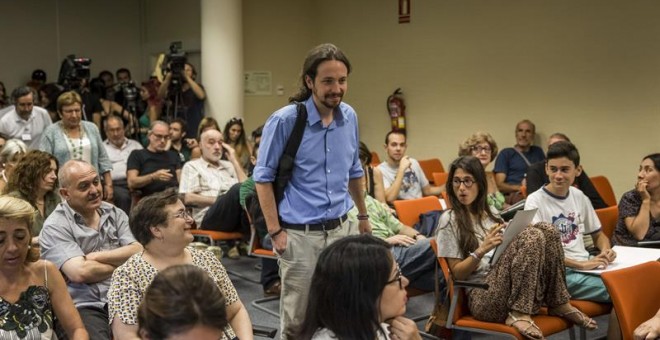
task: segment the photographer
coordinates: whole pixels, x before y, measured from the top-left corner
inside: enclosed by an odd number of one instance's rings
[[[168,117],[175,118],[180,117],[187,121],[187,128],[186,135],[190,138],[196,138],[198,134],[196,130],[203,116],[203,102],[206,96],[205,92],[202,86],[195,81],[197,75],[193,65],[187,62],[181,67],[173,62],[168,64],[168,71],[158,91],[158,97],[161,99],[168,99]]]

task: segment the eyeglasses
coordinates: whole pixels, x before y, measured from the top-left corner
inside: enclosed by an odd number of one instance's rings
[[[169,140],[170,138],[170,136],[168,135],[161,135],[153,133],[151,134],[158,140]]]
[[[397,281],[398,281],[399,285],[400,290],[401,289],[405,288],[403,286],[403,276],[401,272],[400,268],[397,264],[397,271],[394,279],[391,280],[385,283],[388,285]]]
[[[175,218],[182,218],[185,220],[191,220],[193,219],[192,214],[190,211],[186,210],[182,210],[172,216]]]
[[[473,146],[470,148],[473,153],[478,153],[476,154],[485,153],[490,154],[492,151],[493,150],[489,147]]]
[[[467,177],[469,178],[462,179],[458,178],[454,178],[452,181],[452,185],[456,188],[459,188],[461,184],[464,184],[466,188],[470,188],[475,182],[475,180],[471,178]]]

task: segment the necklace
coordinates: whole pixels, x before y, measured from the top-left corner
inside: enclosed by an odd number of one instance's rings
[[[63,126],[62,129],[64,133],[67,138],[67,140],[71,147],[72,151],[72,153],[71,158],[77,160],[82,160],[83,152],[83,146],[84,130],[80,127],[78,127],[80,134],[78,141],[78,145],[75,145],[74,141],[73,141],[68,132]]]

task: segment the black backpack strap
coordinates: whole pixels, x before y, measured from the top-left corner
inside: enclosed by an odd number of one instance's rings
[[[302,140],[307,120],[307,111],[304,103],[300,102],[293,102],[297,107],[297,115],[293,130],[287,142],[284,152],[279,160],[277,172],[273,187],[276,202],[279,203],[283,198],[285,189],[292,175],[296,155]]]

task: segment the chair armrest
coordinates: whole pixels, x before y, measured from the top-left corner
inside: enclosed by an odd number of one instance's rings
[[[638,247],[657,248],[660,248],[660,241],[640,241],[636,243]]]
[[[487,289],[489,288],[489,285],[485,283],[471,282],[468,281],[454,280],[452,284],[456,287],[470,288]]]
[[[274,338],[277,332],[277,328],[255,325],[252,326],[253,334],[256,336],[264,337],[269,338]]]

